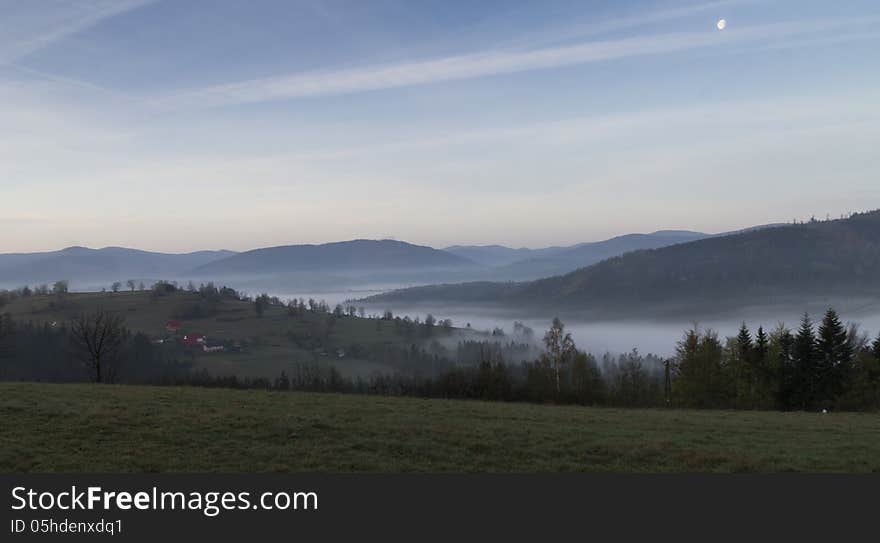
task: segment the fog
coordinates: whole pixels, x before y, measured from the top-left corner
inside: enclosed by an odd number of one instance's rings
[[[686,330],[696,325],[702,330],[712,329],[722,337],[735,336],[744,321],[753,333],[762,325],[767,333],[783,323],[792,330],[797,328],[805,311],[809,312],[814,323],[818,323],[828,306],[836,307],[844,322],[858,324],[861,331],[874,338],[880,330],[880,307],[876,304],[857,304],[850,300],[826,301],[794,307],[751,307],[738,310],[734,314],[685,316],[666,318],[600,320],[560,315],[579,348],[600,356],[607,352],[618,354],[636,349],[643,354],[651,353],[660,356],[671,356]],[[424,320],[428,313],[439,319],[451,318],[455,327],[464,328],[469,326],[476,331],[489,331],[499,327],[510,334],[516,321],[533,328],[538,339],[550,325],[553,315],[536,315],[530,311],[504,310],[493,308],[423,304],[411,305],[396,305],[392,303],[373,305],[355,300],[354,305],[366,307],[367,313],[377,315],[388,309],[396,316],[407,316]],[[283,300],[298,298],[323,300],[332,306],[387,291],[394,287],[388,285],[373,285],[366,287],[349,289],[271,293]]]
[[[880,303],[861,298],[832,300],[825,298],[811,303],[772,307],[746,307],[722,313],[702,314],[695,308],[677,311],[666,317],[652,317],[602,318],[564,314],[560,315],[579,348],[598,356],[608,353],[618,354],[637,349],[640,353],[671,356],[685,331],[696,325],[703,330],[712,329],[722,337],[735,336],[743,321],[753,333],[762,325],[768,333],[782,323],[795,330],[806,310],[816,324],[827,307],[835,307],[845,322],[858,324],[861,332],[873,338],[880,332]],[[389,309],[397,316],[424,319],[429,313],[438,319],[452,319],[455,327],[488,332],[500,327],[509,336],[516,321],[532,328],[538,341],[549,327],[554,315],[545,311],[539,313],[528,309],[511,309],[426,303],[408,304],[392,302],[372,305],[362,299],[414,284],[382,283],[315,288],[314,283],[298,288],[253,288],[259,285],[222,281],[217,284],[225,284],[253,295],[264,292],[285,301],[297,298],[325,301],[330,307],[349,302],[366,309],[367,315],[378,315]],[[83,291],[99,290],[105,286],[98,281],[72,283],[72,289]],[[645,308],[629,307],[614,314],[644,315]]]

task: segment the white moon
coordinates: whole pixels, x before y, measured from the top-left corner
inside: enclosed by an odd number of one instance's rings
[[[717,25],[718,30],[723,30],[725,29],[727,25],[727,21],[724,19],[720,19],[717,23],[716,27]]]

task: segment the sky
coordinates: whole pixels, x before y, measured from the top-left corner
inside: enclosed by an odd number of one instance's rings
[[[830,216],[880,207],[880,4],[874,0],[687,0],[590,1],[318,0],[0,0],[0,252],[42,251],[71,246],[123,246],[167,252],[255,247],[364,238],[392,238],[438,247],[456,244],[496,244],[535,247],[599,240],[625,233],[675,229],[721,232],[754,225]]]

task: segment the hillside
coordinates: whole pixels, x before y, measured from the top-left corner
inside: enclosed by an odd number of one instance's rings
[[[324,271],[337,272],[360,272],[380,270],[390,270],[465,269],[475,266],[474,262],[447,252],[394,240],[354,240],[316,245],[293,245],[256,249],[237,254],[199,267],[194,272],[201,275],[218,276]]]
[[[880,417],[874,414],[832,414],[588,408],[455,400],[434,400],[350,395],[134,386],[0,383],[0,442],[0,472],[298,472],[545,472],[600,471],[623,472],[778,472],[783,471],[880,472]]]
[[[119,247],[109,247],[98,249],[82,247],[70,247],[57,251],[34,253],[0,254],[0,286],[17,287],[26,284],[32,285],[41,282],[50,282],[63,279],[75,282],[94,284],[111,281],[123,281],[130,278],[138,279],[147,278],[155,279],[178,275],[191,269],[233,255],[232,251],[203,251],[181,254],[158,253]]]
[[[395,358],[395,352],[454,335],[476,336],[476,332],[451,329],[426,337],[388,322],[353,316],[334,317],[325,313],[301,311],[292,316],[284,306],[267,306],[261,316],[256,314],[253,302],[230,299],[207,300],[196,293],[181,291],[155,296],[149,291],[70,293],[60,299],[53,295],[20,297],[4,305],[0,296],[0,316],[7,314],[16,321],[63,325],[79,314],[92,312],[100,309],[122,315],[129,330],[142,333],[152,340],[167,340],[160,346],[166,358],[187,361],[197,370],[204,369],[214,375],[231,375],[274,379],[283,371],[290,373],[300,364],[316,363],[325,368],[332,365],[344,376],[366,376],[375,371],[387,372],[403,369],[414,360]],[[178,340],[187,334],[202,334],[213,344],[221,344],[228,347],[224,352],[206,353],[199,348],[181,347]],[[165,327],[169,320],[179,320],[179,330],[170,333]],[[341,348],[345,356],[336,354]]]
[[[880,296],[880,210],[839,220],[773,227],[699,240],[656,249],[631,252],[564,275],[523,283],[473,283],[461,285],[442,285],[402,290],[371,298],[371,302],[420,302],[488,303],[512,306],[517,304],[599,310],[628,306],[637,312],[650,305],[677,304],[741,304],[822,296]]]
[[[596,242],[586,242],[568,246],[554,246],[535,249],[523,248],[515,249],[499,245],[472,246],[458,245],[445,248],[443,250],[474,261],[482,265],[492,268],[492,276],[502,279],[527,278],[536,278],[565,273],[629,251],[660,247],[705,238],[711,235],[698,232],[666,230],[647,234],[628,234]]]
[[[698,232],[682,231],[660,231],[649,234],[628,234],[602,241],[583,243],[574,246],[537,254],[528,258],[511,263],[497,270],[498,274],[506,279],[546,277],[565,273],[600,262],[600,261],[632,251],[664,247],[710,237],[710,235]]]

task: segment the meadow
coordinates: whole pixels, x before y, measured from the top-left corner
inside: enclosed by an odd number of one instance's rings
[[[644,472],[880,472],[880,417],[876,414],[597,408],[589,407],[250,390],[74,384],[0,383],[0,471],[7,472]]]

